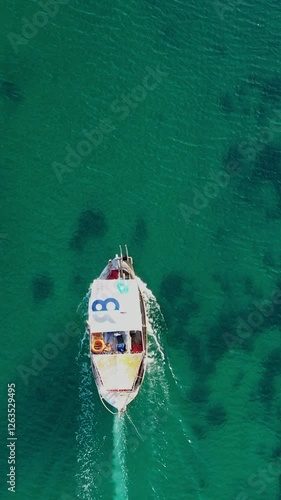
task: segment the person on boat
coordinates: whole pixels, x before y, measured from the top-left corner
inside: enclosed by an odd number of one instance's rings
[[[123,343],[119,343],[117,346],[117,351],[123,353],[125,352],[125,344]]]
[[[143,347],[142,343],[141,332],[133,332],[131,333],[132,343],[132,348],[131,352],[134,353],[138,353],[143,351]]]
[[[115,332],[114,335],[116,339],[117,345],[117,352],[125,352],[126,348],[125,347],[125,341],[124,336],[125,332]]]
[[[132,349],[132,353],[139,353],[143,351],[142,344],[139,345],[135,344],[134,344]]]

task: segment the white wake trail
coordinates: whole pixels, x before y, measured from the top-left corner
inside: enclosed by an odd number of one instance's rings
[[[78,486],[78,498],[85,500],[91,500],[92,497],[91,492],[94,485],[94,481],[92,471],[92,448],[93,444],[91,438],[94,434],[94,425],[92,417],[94,413],[92,386],[91,373],[88,358],[85,354],[84,349],[86,342],[88,345],[88,333],[86,330],[81,341],[80,349],[77,355],[76,360],[80,372],[79,375],[79,395],[81,410],[78,419],[78,430],[76,434],[76,440],[78,444],[78,455],[77,459],[79,471],[76,475]]]
[[[95,436],[98,431],[97,427],[98,421],[97,415],[98,411],[95,405],[93,378],[89,358],[89,335],[87,330],[85,330],[82,338],[78,340],[78,352],[76,358],[76,362],[79,380],[79,389],[80,411],[78,418],[78,429],[76,433],[76,438],[78,451],[77,455],[78,471],[76,475],[77,487],[78,492],[77,497],[83,500],[92,500],[93,496],[97,499],[100,498],[99,479],[97,475],[98,469],[98,459],[101,449],[101,444],[95,440]],[[89,296],[89,291],[79,305],[77,311],[82,319],[86,321]]]
[[[126,464],[126,445],[125,422],[125,414],[120,416],[114,416],[113,429],[113,464],[112,477],[114,485],[114,500],[128,500],[128,476]]]

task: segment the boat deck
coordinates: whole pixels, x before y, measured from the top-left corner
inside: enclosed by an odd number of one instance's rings
[[[130,332],[121,331],[119,332],[112,332],[96,333],[92,334],[91,339],[91,353],[98,355],[104,354],[103,355],[122,353],[139,353],[143,351],[142,336],[142,331],[128,331]]]

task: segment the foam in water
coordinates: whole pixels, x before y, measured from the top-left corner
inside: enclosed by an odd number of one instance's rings
[[[81,410],[78,419],[78,429],[76,437],[78,448],[78,455],[77,459],[79,470],[76,476],[78,489],[78,498],[85,500],[91,500],[93,497],[93,492],[95,492],[95,498],[98,498],[98,494],[94,476],[92,472],[95,466],[94,455],[98,456],[99,452],[98,444],[92,436],[95,436],[95,428],[97,423],[93,417],[95,408],[94,404],[92,376],[89,361],[86,350],[86,346],[88,346],[88,333],[86,330],[80,344],[80,348],[76,358],[76,361],[79,368],[80,383],[79,386],[79,397],[81,405]]]
[[[128,481],[128,477],[126,465],[126,445],[125,422],[125,415],[121,415],[119,416],[114,416],[113,429],[113,458],[112,477],[114,485],[114,500],[128,500],[128,490],[127,485]]]
[[[155,297],[152,292],[147,286],[140,278],[137,278],[138,284],[143,296],[146,307],[148,319],[148,332],[149,336],[153,338],[159,354],[162,360],[166,362],[173,379],[178,388],[182,390],[182,386],[176,376],[173,370],[170,362],[168,357],[164,355],[164,350],[163,346],[161,342],[161,335],[166,329],[165,321],[163,316],[159,305]]]

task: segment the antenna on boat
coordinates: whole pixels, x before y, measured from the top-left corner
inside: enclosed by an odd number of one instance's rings
[[[126,257],[126,261],[131,268],[132,268],[133,264],[133,258],[131,257],[129,257],[128,248],[126,244],[125,245]]]
[[[123,258],[122,249],[121,245],[119,245],[120,253],[119,262],[120,270],[120,274],[123,279],[124,279],[123,267],[122,266]]]

